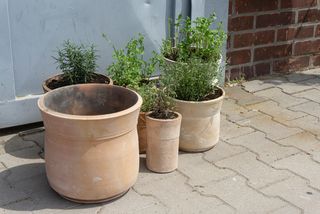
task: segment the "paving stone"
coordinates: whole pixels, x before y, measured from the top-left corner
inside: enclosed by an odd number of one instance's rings
[[[252,127],[258,130],[267,134],[267,137],[274,140],[279,139],[285,138],[289,136],[293,135],[297,133],[302,132],[302,130],[297,128],[291,128],[274,121],[273,121],[271,117],[266,115],[255,117],[249,119],[245,122],[240,124]]]
[[[314,116],[309,115],[304,117],[303,117],[295,119],[296,120],[286,121],[285,124],[291,127],[298,127],[306,131],[310,132],[319,137],[320,137],[320,131],[319,126],[320,128],[320,122],[318,117],[314,117]]]
[[[292,146],[293,146],[302,150],[307,153],[309,153],[313,154],[316,152],[320,152],[320,141],[313,135],[307,132],[302,132],[284,139],[277,141],[279,143],[283,145]]]
[[[284,93],[278,88],[270,88],[272,89],[268,89],[254,93],[256,96],[263,97],[266,99],[270,99],[278,103],[280,106],[285,108],[307,102],[307,100],[305,99],[292,96],[289,95]]]
[[[250,118],[256,116],[261,115],[258,111],[250,110],[249,108],[249,110],[235,103],[237,102],[231,99],[225,99],[225,101],[223,104],[221,111],[222,114],[227,115],[228,120],[235,122]]]
[[[297,73],[292,73],[285,76],[288,81],[291,82],[299,82],[312,79],[316,78],[317,76],[316,74],[303,72],[300,73],[296,72]]]
[[[21,138],[25,140],[25,141],[29,141],[34,142],[34,143],[42,148],[44,148],[44,136],[45,132],[40,130],[40,131],[33,133],[21,136]]]
[[[294,154],[299,153],[299,150],[296,149],[292,147],[292,148],[285,147],[281,146],[274,142],[265,138],[265,134],[260,132],[255,132],[247,135],[232,139],[228,140],[227,142],[233,145],[236,145],[243,146],[254,152],[258,154],[258,158],[263,161],[267,163],[270,163],[283,158],[290,156]]]
[[[320,200],[320,193],[309,187],[308,186],[306,181],[296,176],[289,179],[275,184],[265,188],[261,190],[266,194],[274,196],[278,196],[282,198],[295,205],[303,210],[305,214],[314,214],[319,212],[320,208],[320,203],[318,203]],[[290,213],[292,212],[287,212]]]
[[[255,130],[249,127],[243,127],[235,123],[231,122],[228,121],[225,116],[221,115],[220,134],[220,138],[224,140],[244,135],[250,133],[254,131]]]
[[[232,146],[228,144],[227,145],[224,141],[220,141],[215,147],[208,151],[204,153],[204,159],[210,162],[214,163],[218,161],[235,155],[247,151],[245,148],[237,146]]]
[[[299,92],[308,90],[313,88],[319,85],[319,80],[318,78],[314,78],[310,80],[307,80],[299,82],[292,82],[284,83],[280,85],[277,86],[282,89],[283,92],[290,94],[298,93]]]
[[[245,152],[220,161],[216,163],[217,166],[224,167],[235,170],[236,171],[247,178],[248,178],[248,184],[254,188],[258,189],[281,180],[291,177],[293,175],[283,170],[276,170],[269,166],[256,159],[256,155],[250,152]]]
[[[288,108],[291,110],[299,112],[304,112],[308,114],[319,118],[320,116],[320,104],[315,102],[309,101],[311,102],[307,102],[293,107]],[[319,95],[320,97],[320,92]]]
[[[262,78],[258,80],[254,80],[242,83],[242,85],[246,91],[250,92],[250,93],[259,91],[274,87],[275,87],[287,81],[286,78],[282,77],[271,76],[271,77]]]
[[[267,197],[255,190],[247,186],[245,179],[240,176],[234,176],[236,177],[231,177],[218,182],[211,182],[203,188],[198,189],[204,194],[212,194],[216,195],[223,200],[232,206],[237,209],[236,213],[267,213],[270,211],[275,210],[284,206],[287,205],[285,202],[276,198],[271,198]]]
[[[213,211],[217,207],[223,204],[222,201],[214,197],[210,197],[202,196],[192,188],[185,184],[187,178],[178,173],[171,173],[171,175],[166,177],[166,179],[159,179],[153,182],[149,183],[144,183],[142,184],[138,182],[134,187],[140,194],[156,195],[159,200],[167,206],[169,210],[168,213],[209,213]],[[157,174],[157,176],[161,177],[161,174]]]
[[[18,201],[24,200],[29,197],[24,193],[16,189],[9,184],[2,178],[0,178],[0,188],[1,192],[0,197],[0,205],[1,207],[8,204]]]
[[[29,141],[25,141],[16,134],[10,134],[12,135],[8,135],[2,136],[0,138],[0,155],[7,153],[10,153],[14,152],[28,148],[34,147],[36,146],[34,143]]]
[[[315,75],[319,77],[320,75],[320,69],[318,68],[314,68],[316,69],[312,69],[301,71],[300,73],[306,74],[309,75]]]
[[[184,153],[186,154],[181,154],[179,157],[179,165],[178,170],[184,174],[189,177],[188,182],[190,185],[195,186],[205,185],[207,183],[211,181],[216,181],[235,175],[235,173],[229,170],[225,169],[220,169],[212,164],[206,161],[202,158],[202,154],[188,154]]]
[[[237,100],[239,105],[243,105],[242,106],[254,104],[265,101],[266,99],[264,98],[255,96],[252,94],[243,90],[240,86],[235,86],[237,87],[229,87],[225,89],[226,91],[226,96]]]
[[[27,163],[35,163],[44,162],[44,160],[40,159],[39,153],[41,150],[39,147],[35,146],[36,147],[32,147],[21,150],[16,151],[11,153],[7,153],[2,155],[0,155],[0,162],[2,162],[8,167],[12,167]]]
[[[320,98],[319,93],[320,95],[320,90],[316,89],[313,89],[306,91],[295,94],[294,95],[295,97],[299,97],[308,99],[318,103],[320,103]]]
[[[305,178],[309,180],[310,180],[311,187],[312,186],[316,188],[320,189],[320,181],[319,177],[320,173],[320,164],[314,161],[310,158],[310,156],[303,154],[296,154],[298,155],[291,156],[287,158],[272,163],[273,166],[280,169],[288,169]]]
[[[295,207],[291,205],[286,205],[288,206],[285,206],[281,208],[274,211],[270,212],[270,214],[300,214],[302,213],[300,209]]]
[[[248,108],[252,109],[257,111],[258,110],[273,117],[274,120],[281,122],[295,119],[306,115],[306,114],[301,112],[297,112],[291,111],[285,108],[281,107],[275,102],[270,100],[270,101],[263,102],[261,103],[248,106]]]

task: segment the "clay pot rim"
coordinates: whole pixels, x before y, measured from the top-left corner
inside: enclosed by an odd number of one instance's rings
[[[173,119],[159,119],[148,116],[152,113],[152,111],[148,111],[150,112],[145,113],[146,118],[147,118],[154,121],[163,122],[170,122],[174,121],[179,120],[183,117],[182,116],[179,112],[173,111],[171,111],[178,115],[179,116]]]
[[[217,103],[224,99],[225,95],[225,92],[223,88],[218,86],[215,87],[219,89],[222,91],[222,95],[217,98],[209,100],[201,101],[191,101],[181,100],[174,98],[172,99],[176,102],[187,104],[210,104]]]
[[[42,95],[38,100],[38,106],[40,110],[52,116],[65,119],[74,120],[84,120],[82,121],[91,120],[99,120],[110,119],[129,114],[137,110],[139,110],[142,104],[142,97],[136,92],[130,89],[119,86],[111,85],[107,84],[91,83],[86,83],[84,84],[78,84],[67,86],[62,87],[54,90],[48,92]],[[46,96],[51,93],[56,93],[57,90],[60,90],[67,87],[73,87],[80,86],[83,85],[87,85],[109,87],[114,87],[123,88],[129,90],[134,93],[137,97],[138,98],[136,103],[132,106],[124,110],[113,113],[108,114],[90,115],[75,115],[62,113],[52,110],[45,106],[44,101],[45,96]]]
[[[56,89],[50,89],[51,88],[47,87],[47,84],[50,80],[61,77],[62,75],[63,77],[63,73],[59,73],[57,74],[56,74],[52,76],[51,76],[47,79],[44,81],[43,80],[42,86],[43,90],[48,92]],[[109,81],[108,85],[113,85],[113,80],[109,77],[103,74],[102,74],[95,72],[94,72],[95,74],[106,77]],[[91,84],[89,83],[84,83],[87,84]],[[94,82],[93,84],[95,84]],[[55,88],[57,89],[59,88]]]

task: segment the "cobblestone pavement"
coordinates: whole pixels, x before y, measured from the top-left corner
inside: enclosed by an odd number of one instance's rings
[[[50,189],[46,179],[43,156],[43,131],[23,134],[19,133],[11,134],[0,137],[0,213],[157,213],[270,213],[277,214],[286,213],[290,214],[301,213],[320,213],[320,77],[320,71],[314,70],[282,76],[277,76],[246,82],[239,86],[226,88],[227,96],[224,102],[222,110],[221,133],[221,140],[212,150],[202,153],[189,154],[181,153],[179,157],[179,169],[173,173],[165,174],[156,174],[149,171],[145,168],[145,159],[141,156],[141,168],[137,182],[131,190],[123,197],[110,203],[91,205],[83,205],[70,202],[63,199]]]

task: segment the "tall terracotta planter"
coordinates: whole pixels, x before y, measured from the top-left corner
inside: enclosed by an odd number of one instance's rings
[[[120,196],[127,192],[130,187],[134,184],[137,178],[139,166],[139,155],[138,146],[137,123],[140,107],[142,103],[141,97],[134,91],[121,87],[102,84],[82,84],[63,87],[47,93],[39,99],[38,104],[41,111],[46,131],[45,134],[45,150],[46,172],[50,186],[57,192],[64,197],[70,200],[83,203],[92,203],[106,201]]]
[[[179,140],[181,120],[181,114],[175,112],[178,116],[174,119],[157,119],[147,116],[151,113],[146,114],[147,137],[147,143],[146,158],[147,168],[155,172],[161,173],[165,173],[173,171],[178,168],[178,162]]]
[[[206,101],[201,101],[197,102],[193,101],[174,100],[177,112],[181,113],[182,117],[181,129],[180,140],[180,144],[179,146],[180,150],[188,152],[202,152],[208,150],[212,148],[217,144],[219,140],[220,130],[220,112],[223,100],[225,93],[223,89],[219,88],[221,96],[215,99]]]
[[[58,74],[56,75],[51,77],[46,80],[42,83],[42,87],[44,92],[45,93],[49,91],[53,90],[53,89],[49,87],[50,83],[51,83],[55,81],[61,81],[63,76],[63,74]],[[93,82],[95,83],[99,83],[113,85],[113,83],[112,79],[106,76],[101,74],[95,73],[95,74],[97,78],[97,82]]]
[[[137,131],[138,129],[139,145],[139,153],[141,154],[146,153],[147,143],[146,125],[146,113],[144,112],[140,112],[138,120]]]

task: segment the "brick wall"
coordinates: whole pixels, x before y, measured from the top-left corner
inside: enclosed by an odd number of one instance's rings
[[[307,69],[320,66],[320,0],[229,0],[229,18],[228,29],[229,33],[227,47],[228,67],[226,71],[226,78],[232,80],[238,78],[242,75],[246,78],[250,78],[277,72],[287,72]]]

